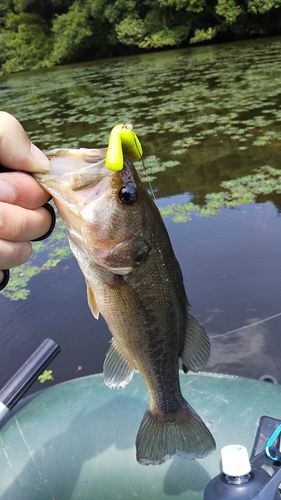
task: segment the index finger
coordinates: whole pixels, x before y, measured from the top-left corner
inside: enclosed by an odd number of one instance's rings
[[[21,172],[7,172],[0,174],[0,202],[3,202],[23,207],[29,209],[35,209],[39,208],[47,202],[50,196],[29,173]]]
[[[44,173],[48,171],[50,163],[48,159],[40,149],[39,149],[31,142],[23,128],[17,119],[10,114],[4,111],[0,111],[0,163],[11,169],[18,170],[22,170],[28,172],[37,172]]]

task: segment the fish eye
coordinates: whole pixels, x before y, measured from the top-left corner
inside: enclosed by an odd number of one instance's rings
[[[132,205],[137,202],[138,194],[136,187],[131,183],[128,183],[124,186],[123,186],[119,192],[118,197],[120,201],[124,204],[128,205]]]

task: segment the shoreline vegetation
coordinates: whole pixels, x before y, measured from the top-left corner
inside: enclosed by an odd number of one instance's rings
[[[236,40],[244,38],[277,35],[281,35],[281,0],[1,0],[0,11],[0,75],[110,57],[130,55],[150,50],[156,50],[180,47],[185,47],[190,44]]]

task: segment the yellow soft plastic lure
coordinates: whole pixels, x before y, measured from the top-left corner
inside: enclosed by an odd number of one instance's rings
[[[141,144],[136,134],[133,132],[131,123],[123,125],[123,124],[116,125],[112,130],[110,134],[105,162],[107,168],[111,170],[117,171],[122,170],[124,162],[123,156],[127,156],[130,160],[135,161],[141,159],[143,153]]]

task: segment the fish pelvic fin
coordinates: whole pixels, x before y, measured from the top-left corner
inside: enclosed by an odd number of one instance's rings
[[[182,351],[180,354],[186,373],[190,368],[193,372],[197,372],[205,366],[209,359],[210,353],[210,341],[205,330],[194,317],[188,314],[188,323],[186,336],[184,346]]]
[[[133,365],[128,361],[124,357],[118,348],[116,341],[113,339],[106,356],[103,367],[103,371],[104,379],[106,385],[111,388],[124,388],[131,380],[133,376],[135,369]]]
[[[91,288],[89,284],[86,281],[87,291],[87,298],[89,307],[94,317],[97,319],[99,318],[99,311],[96,301],[94,293]]]
[[[174,456],[179,456],[190,459],[203,458],[215,450],[216,446],[213,436],[202,420],[189,404],[184,399],[184,405],[176,412],[171,412],[164,415],[154,413],[147,409],[140,426],[136,440],[136,456],[139,463],[145,465],[161,465]]]

